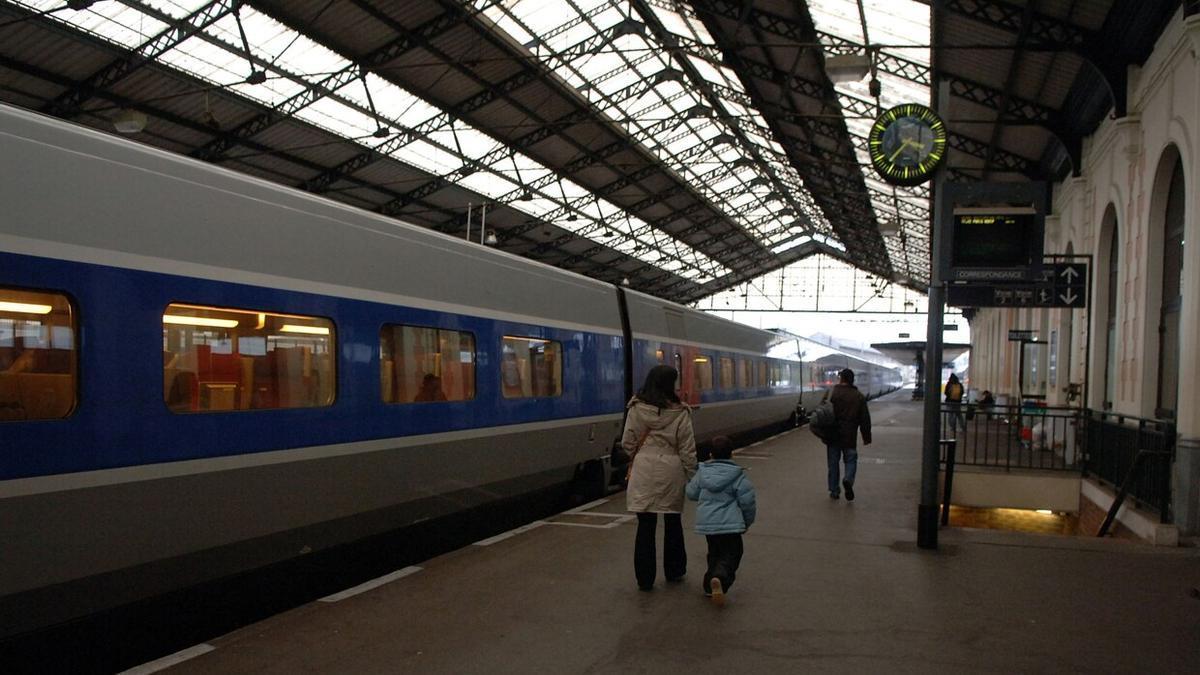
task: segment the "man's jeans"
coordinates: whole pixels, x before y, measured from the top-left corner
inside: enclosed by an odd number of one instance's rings
[[[829,494],[836,495],[840,494],[841,486],[839,479],[839,461],[844,459],[845,469],[845,481],[851,485],[854,484],[857,466],[857,448],[844,448],[833,445],[827,445],[828,479]]]
[[[960,426],[966,433],[966,422],[962,410],[962,402],[948,401],[945,404],[947,411],[948,420],[950,431],[956,433]]]

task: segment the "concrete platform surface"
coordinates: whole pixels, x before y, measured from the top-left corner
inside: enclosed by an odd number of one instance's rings
[[[1200,599],[1190,595],[1200,584],[1200,553],[1195,549],[1159,549],[1130,542],[951,528],[942,530],[937,553],[915,548],[920,452],[920,405],[903,392],[871,404],[876,443],[861,448],[856,502],[831,501],[826,491],[824,447],[803,427],[738,452],[759,492],[759,521],[745,537],[745,559],[725,608],[716,608],[700,592],[706,541],[692,532],[692,505],[684,515],[689,566],[684,584],[666,584],[661,577],[652,593],[637,590],[631,566],[635,523],[624,511],[624,494],[400,571],[373,588],[332,602],[315,602],[213,640],[177,657],[170,673],[688,673],[901,672],[1200,672]],[[143,666],[143,673],[167,664]]]

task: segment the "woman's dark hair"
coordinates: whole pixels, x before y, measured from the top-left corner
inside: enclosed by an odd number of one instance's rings
[[[642,389],[638,391],[637,398],[643,402],[662,408],[666,407],[671,403],[680,403],[680,399],[675,392],[675,384],[679,375],[673,367],[665,365],[657,365],[649,371]]]

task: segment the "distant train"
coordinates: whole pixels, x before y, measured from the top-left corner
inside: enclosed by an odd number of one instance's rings
[[[500,500],[577,481],[597,492],[617,481],[608,456],[630,394],[653,364],[677,366],[700,441],[801,419],[810,399],[851,358],[802,339],[747,327],[677,305],[176,155],[10,107],[0,105],[0,204],[0,443],[0,638]],[[859,387],[876,396],[900,384],[893,372],[862,362]]]

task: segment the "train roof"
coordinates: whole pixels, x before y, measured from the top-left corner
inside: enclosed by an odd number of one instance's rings
[[[0,103],[0,153],[10,179],[0,184],[0,196],[11,210],[0,231],[5,250],[257,284],[407,304],[429,308],[585,326],[619,334],[614,285],[591,278],[180,155]],[[641,336],[737,348],[761,354],[781,339],[777,335],[626,288],[631,314]]]
[[[575,325],[620,334],[620,324],[613,307],[616,293],[613,285],[183,156],[0,103],[0,156],[6,180],[0,182],[0,198],[8,211],[0,226],[0,250],[349,297],[550,324]]]

